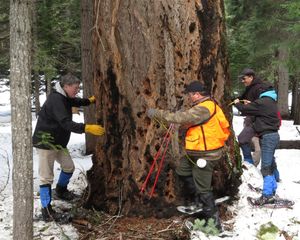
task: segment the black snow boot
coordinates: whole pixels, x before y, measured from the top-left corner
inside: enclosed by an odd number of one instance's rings
[[[181,181],[183,182],[182,195],[184,199],[184,205],[188,206],[191,205],[195,205],[195,206],[199,204],[199,199],[197,195],[196,197],[196,187],[192,176],[179,176]]]
[[[51,205],[49,204],[48,206],[41,209],[42,215],[42,219],[46,222],[54,221],[57,222],[61,221],[61,220],[63,216],[62,214],[58,213],[54,210],[53,209]]]
[[[221,232],[223,231],[222,226],[220,221],[218,209],[215,203],[215,199],[212,192],[209,192],[205,193],[200,193],[199,196],[200,200],[203,204],[203,213],[205,216],[206,223],[210,218],[214,220],[215,225],[217,229]]]
[[[67,186],[63,187],[57,184],[56,186],[55,193],[56,198],[67,201],[71,201],[74,200],[74,199],[79,197],[79,196],[71,192],[67,189]]]

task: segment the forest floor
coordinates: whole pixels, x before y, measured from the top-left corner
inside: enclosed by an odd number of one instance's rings
[[[186,239],[190,239],[189,232],[185,227],[182,218],[176,217],[171,218],[167,219],[147,218],[131,217],[112,217],[108,216],[105,218],[103,218],[103,222],[94,225],[89,229],[73,223],[73,226],[76,227],[79,233],[79,239],[85,240],[96,239],[110,240],[135,239],[151,239],[164,240],[179,239],[183,240]]]
[[[98,239],[105,240],[141,239],[162,240],[176,240],[174,239],[183,240],[190,239],[190,233],[185,225],[185,221],[188,220],[192,221],[196,218],[182,215],[169,218],[158,218],[152,217],[148,218],[119,216],[111,216],[105,213],[91,210],[86,210],[82,209],[80,210],[86,213],[81,213],[80,216],[88,216],[85,218],[73,220],[73,226],[79,231],[79,239],[82,240]],[[233,219],[233,216],[227,208],[227,204],[223,203],[219,208],[222,220],[226,220],[226,222],[231,222],[227,220]],[[232,224],[227,224],[223,226],[225,230],[230,231],[234,228]]]

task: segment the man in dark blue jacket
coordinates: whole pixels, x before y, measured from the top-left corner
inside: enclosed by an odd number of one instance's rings
[[[51,206],[51,187],[54,177],[53,169],[55,160],[59,163],[61,167],[60,175],[56,187],[56,194],[58,198],[65,200],[72,200],[75,196],[66,188],[74,171],[75,167],[72,159],[67,149],[67,145],[70,138],[71,132],[78,133],[88,133],[99,136],[103,135],[105,131],[102,126],[95,124],[90,125],[82,123],[77,123],[72,120],[72,107],[87,106],[95,102],[95,97],[93,96],[87,99],[83,98],[77,98],[76,96],[79,90],[80,80],[71,74],[67,74],[61,78],[61,81],[56,83],[54,91],[48,96],[46,101],[39,112],[36,127],[33,136],[33,144],[37,151],[39,158],[40,195],[40,198],[42,206],[42,216],[45,221],[59,220],[60,215],[55,212]]]
[[[254,116],[254,120],[253,127],[255,131],[258,135],[260,139],[261,155],[262,160],[261,163],[261,172],[263,176],[263,191],[262,196],[254,201],[254,204],[258,205],[262,205],[274,202],[274,196],[276,192],[277,186],[276,180],[274,174],[274,156],[275,150],[279,143],[279,136],[278,131],[280,124],[280,119],[278,118],[277,99],[277,95],[271,86],[266,86],[265,90],[262,91],[258,99],[253,102],[248,102],[245,104],[241,104],[238,99],[234,100],[235,105],[239,111],[246,115]]]

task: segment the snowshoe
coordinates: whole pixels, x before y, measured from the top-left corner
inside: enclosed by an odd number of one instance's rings
[[[177,210],[180,212],[187,214],[192,215],[196,213],[202,212],[203,210],[203,206],[200,202],[199,204],[197,204],[186,206],[180,205],[182,206],[177,206]],[[215,202],[216,205],[220,204],[230,199],[230,197],[228,196],[224,196],[224,197],[216,199]]]
[[[273,196],[271,197],[262,196],[258,198],[247,197],[247,200],[250,205],[254,207],[262,207],[275,209],[280,208],[292,208],[293,204],[294,206],[294,201]]]

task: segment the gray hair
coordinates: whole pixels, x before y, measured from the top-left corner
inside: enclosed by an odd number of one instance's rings
[[[70,73],[67,74],[61,77],[60,84],[62,87],[66,85],[80,84],[81,82],[76,76]]]

